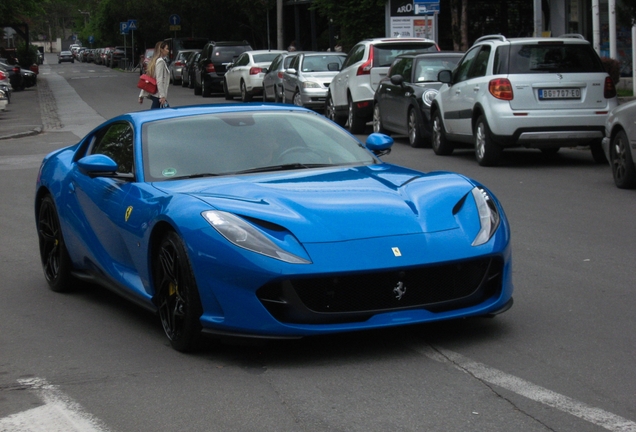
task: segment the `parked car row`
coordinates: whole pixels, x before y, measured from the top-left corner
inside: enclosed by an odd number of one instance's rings
[[[58,56],[58,63],[65,61],[69,61],[73,62],[76,60],[80,62],[93,63],[99,65],[103,65],[112,68],[125,66],[121,62],[125,59],[130,62],[134,61],[132,53],[132,47],[128,46],[114,46],[116,47],[96,48],[93,49],[82,47],[70,52],[72,56],[71,60],[60,60]]]
[[[5,93],[8,93],[7,97],[10,99],[10,94],[12,90],[20,91],[37,85],[37,73],[29,69],[22,68],[20,65],[7,63],[7,59],[0,58],[0,70],[6,78],[6,81],[0,79],[3,83],[8,81],[8,86],[5,83]],[[12,88],[7,88],[9,85]],[[2,87],[1,82],[0,87]]]

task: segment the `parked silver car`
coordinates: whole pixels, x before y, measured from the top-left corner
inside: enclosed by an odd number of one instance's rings
[[[200,49],[191,49],[187,50],[182,50],[178,52],[175,56],[174,60],[170,63],[169,67],[170,77],[170,82],[176,85],[181,85],[183,78],[183,71],[186,64],[186,60],[192,52],[200,52]]]
[[[326,98],[330,83],[334,77],[339,71],[346,57],[346,54],[335,52],[303,52],[295,56],[290,64],[289,68],[283,73],[283,80],[284,102],[291,103],[298,106],[303,106],[309,108],[324,108]]]
[[[282,101],[283,97],[283,73],[289,66],[292,60],[297,53],[298,52],[285,52],[278,55],[272,62],[268,70],[263,79],[263,95],[264,101],[273,101],[277,103]]]
[[[617,187],[623,189],[631,189],[636,188],[636,165],[634,159],[633,152],[636,152],[636,125],[634,121],[636,118],[636,101],[632,101],[616,107],[610,112],[605,124],[605,136],[602,141],[602,146],[605,154],[611,165],[614,181]]]

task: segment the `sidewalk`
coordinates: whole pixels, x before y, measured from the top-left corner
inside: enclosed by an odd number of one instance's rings
[[[0,111],[0,140],[4,139],[17,138],[32,135],[39,134],[43,129],[38,87],[41,85],[47,86],[45,82],[41,82],[38,78],[38,85],[28,88],[23,91],[13,91],[11,98],[11,103],[7,105],[6,111]]]

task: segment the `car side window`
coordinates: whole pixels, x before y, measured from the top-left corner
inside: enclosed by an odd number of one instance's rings
[[[280,55],[276,57],[268,69],[271,70],[278,70],[281,62],[282,56],[281,57]]]
[[[244,66],[248,64],[249,62],[249,56],[245,54],[242,54],[237,60],[235,64],[237,66]]]
[[[401,58],[403,59],[396,59],[390,69],[388,73],[389,77],[396,75],[402,75],[403,77],[403,71],[405,67],[405,63],[407,59]]]
[[[289,66],[289,68],[294,68],[292,69],[298,70],[300,59],[301,56],[295,56],[292,60]]]
[[[118,165],[117,173],[133,173],[134,160],[133,155],[133,127],[128,123],[115,123],[100,131],[90,150],[89,154],[102,154],[107,156],[114,160]]]
[[[473,67],[470,68],[467,78],[468,79],[485,76],[487,71],[488,62],[490,57],[491,49],[490,45],[484,45],[475,58],[473,62]]]
[[[468,78],[468,74],[475,58],[479,51],[481,47],[475,47],[468,51],[455,70],[453,74],[453,82],[456,83],[466,80]]]
[[[342,67],[344,69],[359,61],[363,59],[365,50],[365,45],[361,44],[354,46],[350,52]]]

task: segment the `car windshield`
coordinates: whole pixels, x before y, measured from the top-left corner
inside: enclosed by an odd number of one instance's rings
[[[200,115],[176,118],[145,123],[142,132],[145,177],[147,181],[157,181],[191,177],[227,175],[249,172],[275,171],[323,166],[350,165],[364,165],[378,163],[377,159],[356,140],[342,129],[320,116],[312,113],[268,112],[241,112]]]
[[[345,56],[333,55],[321,55],[317,56],[314,55],[310,56],[305,56],[301,68],[303,72],[326,72],[330,70],[328,65],[335,63],[340,67],[342,64]]]
[[[543,44],[512,45],[510,54],[509,69],[509,74],[515,74],[567,72],[590,73],[604,72],[603,66],[590,44]]]

